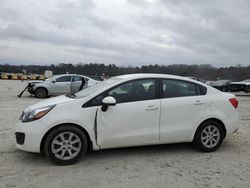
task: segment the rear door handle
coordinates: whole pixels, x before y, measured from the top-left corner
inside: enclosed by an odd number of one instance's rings
[[[158,107],[153,106],[149,106],[144,110],[149,111],[153,111],[158,109]]]

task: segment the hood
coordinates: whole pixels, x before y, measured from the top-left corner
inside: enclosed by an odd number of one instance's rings
[[[52,105],[65,103],[77,100],[77,99],[66,97],[65,95],[61,95],[63,96],[54,97],[43,101],[33,105],[29,106],[25,111],[29,111],[39,108],[48,106]]]
[[[44,81],[43,81],[39,80],[41,81],[37,80],[35,81],[30,81],[26,83],[31,84],[32,84],[46,82]]]

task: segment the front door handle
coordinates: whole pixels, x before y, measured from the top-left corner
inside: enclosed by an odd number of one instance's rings
[[[153,111],[158,109],[158,107],[153,106],[149,106],[144,110],[149,111]]]
[[[195,105],[201,105],[206,104],[201,100],[196,100],[194,104]]]

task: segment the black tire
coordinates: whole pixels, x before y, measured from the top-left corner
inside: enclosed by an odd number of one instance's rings
[[[86,154],[88,146],[88,141],[87,137],[83,131],[77,127],[70,125],[64,125],[54,129],[46,136],[44,144],[44,152],[47,157],[53,162],[56,164],[61,165],[69,165],[74,163],[80,159],[80,157]],[[74,145],[75,148],[79,147],[79,151],[76,152],[78,153],[73,153],[73,158],[70,158],[70,154],[68,150],[64,148],[65,149],[61,149],[66,145],[60,145],[58,149],[63,152],[53,153],[53,147],[56,145],[54,144],[53,144],[55,140],[61,136],[58,136],[64,134],[64,136],[68,136],[66,135],[71,133],[77,137],[81,141],[78,143],[74,143],[79,145],[75,146],[77,145],[71,144],[72,149]],[[60,159],[61,155],[64,156],[64,159]],[[66,140],[71,141],[69,138]],[[71,148],[71,152],[75,150],[72,150]],[[65,152],[64,153],[64,154],[61,153]]]
[[[250,87],[249,86],[245,86],[244,88],[244,92],[249,93],[250,91]]]
[[[196,131],[193,142],[194,147],[200,151],[207,152],[212,152],[218,149],[221,145],[224,139],[225,135],[221,125],[216,121],[212,120],[208,120],[208,121],[203,122],[198,128]],[[216,130],[216,135],[219,134],[219,137],[211,135],[209,137],[205,132],[211,128],[212,130]],[[206,142],[207,140],[207,145],[208,145],[209,142],[211,146],[207,146],[203,142]],[[210,140],[212,136],[213,138],[214,140],[211,140]],[[213,141],[215,143],[212,143]],[[212,129],[213,128],[215,129]],[[204,138],[205,137],[207,138]]]
[[[39,98],[46,98],[48,96],[48,92],[47,89],[40,87],[41,88],[37,88],[35,92],[36,97]]]

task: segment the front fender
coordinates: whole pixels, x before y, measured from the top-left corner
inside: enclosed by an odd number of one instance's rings
[[[93,149],[96,150],[100,149],[99,148],[96,144],[95,139],[94,131],[89,128],[89,127],[85,125],[80,122],[73,119],[68,119],[67,121],[63,120],[56,121],[51,124],[44,129],[42,133],[42,136],[41,143],[43,139],[46,134],[52,129],[61,125],[69,124],[73,125],[78,126],[83,129],[87,132],[93,145]]]
[[[100,147],[97,147],[96,142],[94,128],[95,123],[96,107],[88,108],[82,108],[82,104],[85,102],[82,103],[77,100],[75,102],[69,103],[58,104],[58,107],[56,107],[49,113],[40,120],[43,121],[46,126],[43,130],[42,133],[43,136],[50,130],[55,127],[62,124],[74,124],[79,126],[85,130],[88,134],[93,144],[93,149],[97,149]]]
[[[33,87],[34,92],[36,89],[41,87],[47,89],[48,93],[49,96],[51,93],[51,92],[48,85],[44,83],[36,83]]]

